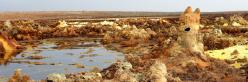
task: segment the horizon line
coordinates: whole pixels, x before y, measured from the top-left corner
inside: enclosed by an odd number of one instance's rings
[[[0,11],[0,13],[14,13],[29,12],[145,12],[154,13],[152,12],[156,13],[157,12],[164,13],[162,12],[167,13],[172,13],[185,12],[183,11],[131,11],[133,10],[129,11],[125,11],[124,9],[124,11],[120,10],[122,11],[112,10],[38,10],[30,11],[32,10],[28,11],[30,10],[26,11]],[[248,12],[248,10],[236,10],[238,11],[235,10],[233,11],[208,11],[210,12],[206,11],[202,11],[202,13],[206,13],[217,12]]]

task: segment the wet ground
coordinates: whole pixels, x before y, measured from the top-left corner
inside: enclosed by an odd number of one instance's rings
[[[59,38],[55,39],[46,39],[38,41],[24,41],[20,43],[28,48],[26,50],[18,54],[13,60],[9,62],[5,65],[0,65],[0,76],[5,77],[10,77],[16,69],[20,69],[26,74],[30,75],[31,79],[38,80],[46,78],[47,75],[53,73],[67,73],[87,72],[98,69],[100,70],[109,66],[118,60],[123,60],[124,58],[122,53],[116,51],[108,50],[100,43],[100,39],[96,38]]]

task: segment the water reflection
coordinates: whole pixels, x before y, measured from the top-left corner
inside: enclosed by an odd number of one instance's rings
[[[25,45],[26,46],[26,50],[18,54],[17,52],[17,54],[13,52],[9,53],[5,53],[5,55],[1,55],[1,61],[0,59],[2,65],[0,65],[0,76],[8,77],[12,75],[15,69],[22,69],[22,72],[27,74],[31,76],[31,78],[35,80],[44,79],[48,74],[53,73],[75,73],[85,71],[90,71],[96,68],[102,69],[107,67],[118,60],[123,60],[124,58],[123,54],[122,53],[110,50],[107,50],[104,46],[100,44],[100,39],[87,39],[83,38],[71,39],[67,39],[63,38],[65,39],[49,39],[40,41],[32,42],[21,42],[21,45]],[[39,58],[29,58],[32,56],[36,56]]]
[[[15,51],[10,51],[6,52],[0,52],[0,65],[7,65],[8,62],[11,61],[12,58],[16,56],[19,52]]]

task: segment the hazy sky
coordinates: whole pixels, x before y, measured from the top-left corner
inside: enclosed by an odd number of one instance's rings
[[[248,1],[246,0],[0,0],[0,11],[95,11],[146,11],[163,11],[167,12],[180,11],[184,10],[186,7],[190,5],[194,8],[198,7],[203,11],[207,11],[205,12],[212,11],[238,11],[242,10],[243,11],[248,10]]]

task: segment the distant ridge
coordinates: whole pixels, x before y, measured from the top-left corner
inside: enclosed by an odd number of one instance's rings
[[[179,16],[181,12],[151,12],[141,11],[143,12],[137,11],[139,12],[131,11],[30,11],[26,12],[0,12],[0,19],[1,21],[8,20],[30,20],[49,19],[86,19],[103,18],[117,18],[134,17],[177,17]],[[211,15],[221,15],[236,14],[240,14],[244,15],[248,14],[248,11],[226,11],[222,12],[202,12],[202,16]]]

